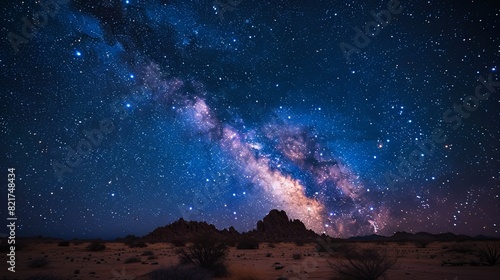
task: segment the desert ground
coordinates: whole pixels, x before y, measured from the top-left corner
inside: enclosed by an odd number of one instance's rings
[[[177,247],[169,243],[148,243],[146,248],[132,248],[121,242],[105,242],[106,248],[101,251],[87,251],[88,242],[69,242],[69,246],[60,246],[57,241],[31,241],[16,253],[17,259],[15,273],[10,272],[4,267],[4,272],[0,273],[3,279],[25,279],[35,276],[53,276],[63,279],[148,279],[147,273],[157,269],[178,264]],[[421,249],[417,244],[408,242],[351,242],[348,248],[373,248],[379,250],[387,249],[391,254],[398,255],[397,264],[387,271],[387,279],[499,279],[500,266],[483,266],[478,263],[474,250],[482,241],[469,241],[465,242],[434,242]],[[223,279],[255,280],[260,279],[314,279],[337,279],[326,261],[337,262],[343,258],[341,254],[329,254],[325,252],[317,252],[316,245],[311,243],[302,244],[288,243],[260,243],[258,249],[243,250],[229,247],[226,263],[232,275]],[[46,259],[38,265],[33,261]]]

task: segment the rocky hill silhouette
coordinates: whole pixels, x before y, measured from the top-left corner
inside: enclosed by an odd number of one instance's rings
[[[242,238],[249,237],[254,238],[262,242],[273,242],[316,241],[320,236],[313,231],[306,228],[304,224],[299,220],[291,220],[283,210],[272,209],[262,220],[257,222],[255,229],[248,232],[240,233],[232,227],[228,229],[219,230],[213,225],[205,222],[191,221],[186,221],[182,218],[168,225],[157,228],[150,233],[140,238],[144,241],[155,242],[191,241],[200,236],[210,236],[222,241],[237,241]],[[404,232],[397,232],[390,236],[383,236],[375,234],[364,236],[349,237],[347,240],[353,241],[407,241],[411,242],[436,241],[456,241],[493,239],[494,238],[483,236],[471,237],[464,235],[458,235],[451,233],[447,233],[433,234],[425,232],[412,233]]]
[[[205,222],[191,221],[185,221],[182,217],[180,219],[168,225],[157,228],[142,238],[144,241],[163,241],[170,242],[180,240],[186,240],[184,241],[192,240],[200,236],[211,236],[221,240],[231,239],[240,237],[240,233],[238,232],[232,227],[228,229],[219,230],[213,225]]]
[[[318,236],[314,231],[307,229],[301,221],[297,219],[293,220],[289,219],[285,211],[281,211],[273,209],[262,220],[257,222],[257,228],[245,234],[263,241],[284,241],[307,240],[315,240]]]
[[[221,240],[236,240],[243,237],[252,237],[262,241],[280,241],[313,240],[319,236],[316,233],[306,228],[304,224],[299,220],[290,220],[285,211],[281,211],[273,209],[262,220],[258,222],[254,230],[244,233],[240,233],[232,227],[228,229],[219,230],[213,225],[205,222],[191,221],[186,221],[182,218],[168,225],[157,228],[142,238],[144,241],[164,241],[169,242],[179,240],[192,240],[200,235],[205,236],[209,235]]]

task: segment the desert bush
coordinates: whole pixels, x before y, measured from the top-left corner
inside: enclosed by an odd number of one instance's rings
[[[70,246],[70,242],[68,241],[62,241],[58,243],[58,246],[64,246],[65,247]]]
[[[141,262],[141,260],[139,258],[135,257],[131,257],[127,258],[124,262],[125,264],[134,263]]]
[[[100,241],[96,241],[91,243],[85,248],[89,251],[101,251],[105,249],[106,247],[105,243],[99,242]]]
[[[257,239],[249,237],[245,237],[241,239],[240,239],[236,247],[238,249],[258,249],[259,247],[259,242]]]
[[[341,260],[335,262],[327,261],[330,267],[339,279],[350,280],[374,280],[385,276],[386,271],[392,267],[397,263],[397,256],[391,256],[387,250],[385,249],[378,251],[371,249],[364,249],[360,250],[355,250],[345,255],[347,261]]]
[[[479,259],[479,262],[485,265],[492,266],[497,265],[500,261],[500,247],[498,243],[492,243],[488,242],[488,243],[481,244],[477,249],[476,254]]]
[[[302,258],[302,254],[298,253],[294,253],[292,256],[293,259],[296,260],[297,260]]]
[[[145,251],[140,255],[145,256],[149,256],[154,255],[154,252],[150,251]]]
[[[154,280],[174,279],[179,280],[211,280],[212,278],[207,271],[203,269],[198,267],[176,266],[171,267],[163,268],[152,271],[149,275],[149,279]]]
[[[268,242],[268,247],[270,248],[274,248],[277,246],[275,244],[270,242],[269,244]]]
[[[186,248],[179,249],[177,252],[179,256],[180,262],[182,265],[191,264],[200,267],[209,271],[216,277],[222,277],[227,275],[227,268],[224,262],[227,256],[228,249],[225,243],[217,241],[216,239],[204,237],[197,237],[192,245]]]
[[[47,266],[45,265],[49,264],[49,260],[47,258],[43,257],[40,257],[29,261],[28,263],[28,267],[33,268],[37,268]]]

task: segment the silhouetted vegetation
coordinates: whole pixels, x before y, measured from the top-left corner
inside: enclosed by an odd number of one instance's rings
[[[302,258],[302,254],[298,253],[294,253],[292,256],[293,259],[297,260]]]
[[[479,245],[479,246],[476,253],[480,263],[489,266],[493,266],[498,264],[500,260],[500,247],[498,243],[495,243],[489,242]]]
[[[140,255],[145,256],[149,256],[154,255],[154,252],[150,251],[145,251]]]
[[[397,262],[397,256],[391,256],[387,250],[377,251],[373,249],[364,249],[360,250],[355,250],[348,252],[345,256],[347,260],[339,260],[334,262],[328,261],[329,266],[331,267],[338,278],[346,280],[374,280],[384,276],[387,270],[394,266]]]
[[[177,251],[182,265],[194,265],[207,270],[215,277],[225,277],[228,273],[227,268],[224,262],[227,256],[228,249],[226,244],[209,237],[198,237],[191,246],[181,249]]]

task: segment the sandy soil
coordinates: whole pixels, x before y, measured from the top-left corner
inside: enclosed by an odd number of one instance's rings
[[[17,252],[16,273],[8,272],[5,264],[6,254],[2,253],[3,272],[0,274],[2,279],[25,279],[30,276],[39,275],[49,275],[62,277],[64,279],[144,279],[143,275],[153,270],[166,266],[177,264],[176,248],[171,244],[165,243],[148,244],[148,248],[130,248],[122,243],[115,243],[107,242],[105,251],[93,252],[86,251],[87,242],[75,246],[72,241],[69,247],[58,246],[57,242],[47,243],[38,242],[29,244]],[[441,242],[430,243],[426,248],[418,248],[414,243],[374,243],[356,243],[355,246],[370,248],[386,248],[393,252],[397,251],[400,256],[396,267],[387,272],[388,279],[423,279],[427,280],[440,279],[458,280],[463,279],[499,279],[500,267],[472,266],[468,263],[477,259],[471,252],[458,252],[452,249],[475,248],[478,242],[445,243]],[[282,276],[291,279],[331,279],[333,274],[326,261],[334,261],[341,259],[341,255],[330,256],[326,253],[317,253],[313,244],[307,244],[301,247],[291,243],[277,243],[274,248],[269,247],[267,243],[262,243],[259,249],[253,250],[237,250],[234,246],[230,248],[227,263],[234,275],[231,279],[242,279],[242,276],[257,276],[251,279],[277,279]],[[32,268],[28,266],[29,261],[41,257],[45,257],[49,260],[48,264],[42,267]],[[134,263],[123,263],[130,257],[140,258],[140,262]],[[143,256],[144,251],[152,251],[155,257]],[[302,254],[301,259],[294,259],[292,254]],[[443,266],[443,261],[451,264]],[[458,266],[462,263],[467,263],[463,266]],[[284,267],[278,270],[279,266]]]

